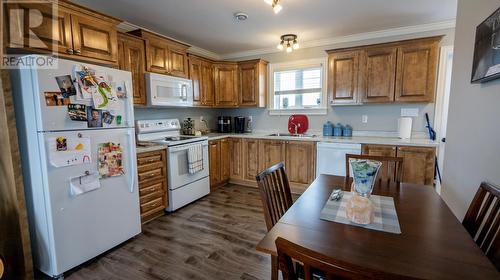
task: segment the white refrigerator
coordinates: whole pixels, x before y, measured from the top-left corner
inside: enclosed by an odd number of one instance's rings
[[[138,190],[134,126],[132,82],[130,72],[67,60],[59,59],[57,69],[39,69],[35,68],[12,70],[11,74],[19,140],[34,262],[34,266],[51,277],[58,277],[67,271],[141,233]],[[76,89],[78,89],[76,70],[81,70],[86,68],[91,71],[105,73],[113,90],[120,89],[121,94],[119,98],[114,98],[109,111],[100,110],[112,114],[113,119],[101,127],[90,127],[87,121],[74,121],[69,116],[67,103],[91,106],[95,106],[93,100],[83,98],[81,94],[67,96],[58,100],[54,93],[61,92],[59,81],[55,78],[70,75]],[[114,147],[106,151],[103,147]],[[67,92],[73,92],[70,86]],[[104,115],[100,115],[103,122]]]

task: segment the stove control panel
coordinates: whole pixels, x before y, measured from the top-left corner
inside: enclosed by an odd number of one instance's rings
[[[179,130],[182,128],[178,119],[159,119],[157,120],[140,120],[136,121],[136,126],[135,126],[137,134],[144,133],[150,133],[154,132],[167,131]]]

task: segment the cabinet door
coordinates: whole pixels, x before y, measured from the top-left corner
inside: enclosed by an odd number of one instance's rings
[[[215,105],[221,107],[236,107],[238,104],[238,84],[237,65],[233,64],[216,64],[215,67]]]
[[[396,155],[396,146],[384,145],[364,144],[366,145],[362,145],[362,154],[367,155],[376,156],[395,157]]]
[[[286,170],[290,183],[305,184],[310,184],[315,178],[315,155],[316,155],[314,142],[296,141],[287,141],[286,146]]]
[[[432,185],[434,181],[435,157],[435,149],[426,147],[415,147],[403,146],[397,148],[397,157],[404,157],[403,166],[402,182],[406,183],[423,184],[428,185]]]
[[[230,176],[230,165],[231,161],[230,154],[230,143],[228,139],[224,139],[220,140],[220,157],[221,181],[225,181],[229,180]]]
[[[169,52],[168,45],[160,38],[148,35],[144,37],[147,39],[146,44],[146,58],[147,56],[146,69],[147,71],[162,74],[167,74],[169,69],[169,57],[168,59]]]
[[[71,20],[70,11],[61,6],[54,9],[54,5],[49,3],[45,4],[39,3],[25,3],[13,1],[12,4],[6,3],[2,3],[6,9],[5,13],[10,15],[9,20],[4,20],[8,31],[5,34],[6,42],[5,47],[24,48],[44,52],[55,52],[63,54],[72,54],[73,50],[73,46],[71,28]],[[29,20],[26,20],[31,8],[36,11],[40,11],[41,15],[40,24],[34,27],[29,26]],[[11,14],[11,9],[22,10],[19,14],[19,17],[13,16]]]
[[[202,62],[201,60],[194,57],[190,57],[189,60],[189,78],[191,79],[193,87],[193,104],[196,105],[201,105],[202,103],[201,95],[202,89]]]
[[[123,70],[130,71],[132,75],[133,97],[134,104],[146,105],[145,78],[144,79],[145,63],[145,53],[144,40],[124,34],[119,34],[119,68]]]
[[[331,104],[356,104],[358,101],[358,91],[359,69],[359,51],[350,51],[346,52],[329,53],[328,83],[328,89],[330,101]]]
[[[388,47],[382,48],[369,48],[362,52],[361,73],[363,78],[361,82],[362,86],[361,94],[363,103],[389,103],[394,101],[396,64],[397,52],[397,47]]]
[[[259,167],[259,141],[256,139],[242,139],[243,146],[243,150],[244,170],[244,179],[252,181],[256,181],[256,175],[261,171]]]
[[[170,63],[169,68],[169,74],[175,76],[183,78],[187,78],[188,76],[188,62],[186,49],[182,48],[179,48],[175,46],[170,46],[169,49],[169,59]]]
[[[247,64],[243,64],[239,65],[240,87],[240,105],[245,106],[257,106],[258,98],[258,64],[249,63]]]
[[[88,15],[78,14],[72,14],[71,17],[73,42],[74,54],[77,55],[89,58],[113,62],[117,62],[118,58],[117,37],[117,31],[114,23],[105,21]]]
[[[209,167],[210,183],[211,187],[217,186],[220,183],[221,179],[220,153],[220,146],[219,141],[214,140],[216,141],[210,141],[209,144]]]
[[[285,162],[285,141],[277,140],[259,140],[259,149],[260,161],[259,165],[261,171],[266,169],[280,162]]]
[[[201,65],[201,101],[202,105],[207,106],[214,106],[215,102],[214,75],[213,64],[209,62],[203,61]]]
[[[233,179],[243,179],[243,146],[242,139],[240,138],[231,138],[230,141],[230,178]]]
[[[434,102],[435,88],[437,73],[438,49],[439,40],[435,39],[405,44],[398,48],[398,52],[396,78],[395,100],[401,102]]]

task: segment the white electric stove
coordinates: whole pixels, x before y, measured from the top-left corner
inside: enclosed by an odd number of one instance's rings
[[[161,119],[157,120],[144,120],[136,121],[136,130],[137,142],[152,142],[167,146],[167,164],[168,198],[169,204],[166,210],[170,212],[178,209],[210,193],[209,176],[208,141],[208,137],[204,136],[184,136],[180,134],[181,126],[178,119]],[[203,169],[197,173],[191,174],[188,171],[188,149],[193,145],[202,145],[203,163]]]

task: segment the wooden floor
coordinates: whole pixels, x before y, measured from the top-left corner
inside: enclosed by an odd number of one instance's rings
[[[203,279],[270,279],[270,257],[255,250],[256,243],[266,234],[266,229],[258,189],[234,185],[229,185],[220,188],[206,197],[169,215],[161,217],[143,226],[143,232],[136,238],[83,265],[67,275],[66,279],[74,280],[87,279]]]

